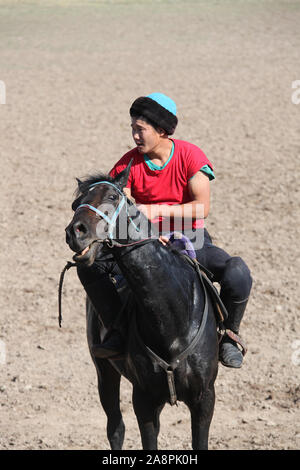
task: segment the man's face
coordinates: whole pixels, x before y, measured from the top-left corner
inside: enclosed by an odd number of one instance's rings
[[[164,131],[159,132],[152,126],[143,120],[141,119],[132,118],[132,124],[131,122],[132,131],[132,135],[138,149],[141,154],[150,154],[158,147]]]

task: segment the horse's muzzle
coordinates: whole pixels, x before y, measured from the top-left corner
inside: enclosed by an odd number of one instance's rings
[[[73,259],[76,263],[84,264],[89,266],[94,262],[99,244],[91,237],[87,225],[81,220],[73,221],[65,228],[66,236],[66,242],[69,246],[72,251],[75,252]]]
[[[91,266],[93,263],[96,257],[99,245],[99,244],[96,240],[89,245],[86,246],[81,252],[77,252],[73,257],[73,260],[77,263],[83,264],[87,266]]]
[[[87,225],[83,221],[77,220],[78,221],[73,221],[67,226],[65,230],[66,234],[66,242],[69,246],[71,250],[77,252],[81,252],[88,244],[89,235],[89,231]]]

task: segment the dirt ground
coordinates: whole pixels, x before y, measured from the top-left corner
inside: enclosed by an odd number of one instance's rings
[[[206,225],[215,242],[233,255],[241,255],[250,267],[254,281],[251,301],[243,323],[242,334],[250,349],[240,371],[220,367],[216,385],[216,405],[210,433],[210,449],[298,449],[300,444],[299,382],[300,360],[299,300],[299,200],[300,104],[294,103],[292,83],[300,78],[299,58],[300,46],[300,3],[296,1],[204,0],[120,1],[0,1],[0,78],[2,85],[0,111],[1,204],[0,393],[1,418],[0,449],[109,449],[105,431],[106,420],[98,399],[95,370],[88,353],[85,329],[84,292],[73,270],[66,274],[63,302],[63,326],[59,330],[57,296],[59,273],[72,255],[65,243],[64,228],[73,216],[70,207],[76,185],[75,179],[98,170],[107,170],[133,145],[128,112],[131,102],[138,96],[158,91],[168,94],[177,102],[179,123],[175,136],[200,146],[214,165],[217,180],[211,183],[212,196],[211,211]],[[166,405],[161,416],[160,449],[191,449],[189,412],[182,403],[176,409]],[[131,385],[123,379],[121,397],[126,427],[125,449],[141,449],[139,433],[131,403]]]

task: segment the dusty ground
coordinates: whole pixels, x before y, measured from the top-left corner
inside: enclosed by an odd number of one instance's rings
[[[95,370],[88,353],[85,334],[84,294],[75,273],[70,271],[66,278],[63,303],[64,327],[59,330],[57,320],[57,291],[59,274],[71,254],[64,242],[64,228],[71,218],[70,206],[75,188],[75,178],[100,169],[107,170],[132,145],[128,115],[129,105],[138,95],[161,90],[173,97],[178,107],[179,123],[176,137],[198,144],[213,162],[217,178],[212,184],[212,206],[207,226],[217,243],[231,253],[241,255],[251,268],[254,280],[253,295],[241,330],[250,348],[242,370],[220,369],[216,387],[217,398],[210,436],[210,448],[215,449],[298,449],[300,440],[299,387],[300,356],[299,305],[299,206],[300,106],[292,103],[292,82],[300,78],[299,60],[300,44],[299,30],[300,4],[296,1],[81,1],[0,1],[0,43],[1,57],[0,80],[6,84],[6,105],[0,105],[1,207],[1,253],[0,397],[1,413],[0,448],[5,449],[108,449],[105,431],[105,417],[98,401]],[[182,403],[177,409],[166,406],[161,417],[160,449],[190,449],[190,423],[188,411]],[[139,435],[131,404],[131,386],[124,380],[122,388],[122,407],[127,428],[125,449],[141,449]]]

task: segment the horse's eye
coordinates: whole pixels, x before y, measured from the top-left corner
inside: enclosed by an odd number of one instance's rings
[[[117,199],[117,195],[111,195],[110,194],[109,199],[113,201]]]

